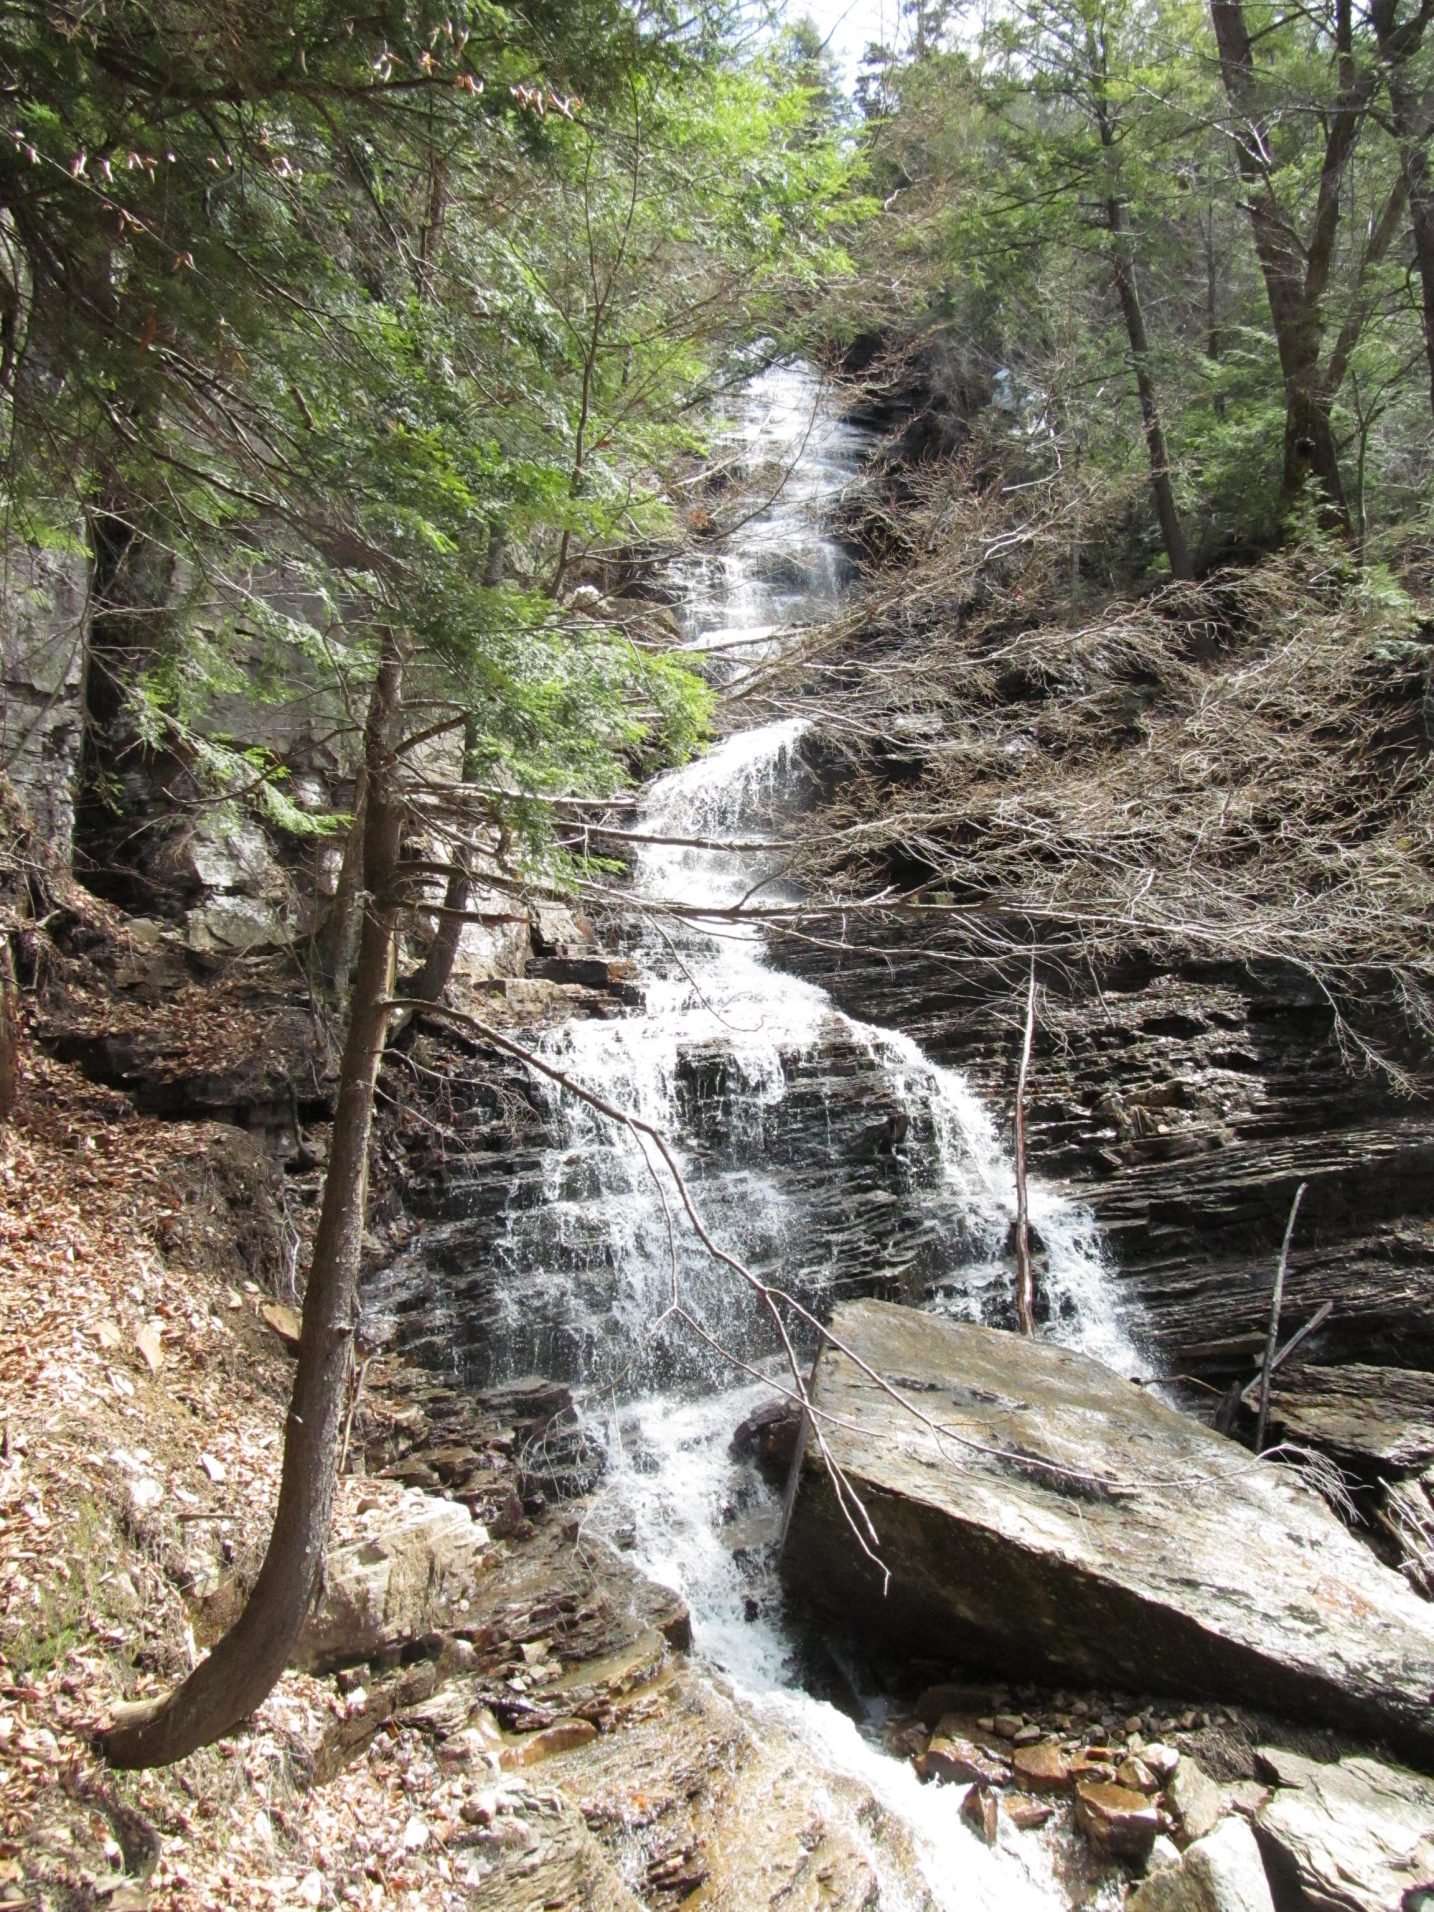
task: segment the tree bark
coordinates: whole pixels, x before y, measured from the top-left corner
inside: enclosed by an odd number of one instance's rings
[[[1150,466],[1152,495],[1171,574],[1176,580],[1193,577],[1191,558],[1174,493],[1167,442],[1150,365],[1149,341],[1136,281],[1130,236],[1121,201],[1113,196],[1106,202],[1107,222],[1112,238],[1112,269],[1130,348]]]
[[[315,955],[320,978],[332,991],[342,993],[352,974],[358,951],[367,797],[367,768],[361,764],[355,782],[354,810],[329,910],[315,937]]]
[[[384,639],[366,730],[367,799],[363,831],[364,912],[324,1194],[304,1302],[298,1365],[286,1428],[280,1491],[269,1546],[256,1584],[238,1621],[178,1689],[142,1718],[128,1718],[100,1736],[102,1751],[113,1765],[130,1769],[168,1764],[236,1729],[261,1704],[284,1670],[321,1582],[338,1469],[339,1442],[352,1370],[359,1264],[366,1205],[368,1157],[376,1078],[387,1031],[398,903],[395,883],[403,813],[393,783],[402,719],[402,648],[391,630]]]
[[[1316,211],[1307,245],[1302,242],[1281,205],[1272,179],[1277,167],[1256,79],[1253,48],[1241,0],[1210,0],[1223,88],[1240,122],[1235,143],[1239,174],[1249,190],[1248,211],[1255,248],[1264,283],[1285,387],[1285,417],[1282,496],[1291,505],[1313,476],[1322,494],[1324,522],[1350,536],[1352,529],[1331,417],[1333,394],[1320,374],[1322,303],[1333,261],[1345,174],[1372,91],[1372,75],[1356,72],[1350,52],[1350,0],[1338,0],[1336,37],[1341,69],[1341,91],[1327,117]]]
[[[8,937],[0,939],[0,1125],[8,1120],[17,1098],[20,1073],[21,1028],[19,998],[10,943]]]
[[[1430,404],[1434,411],[1434,170],[1430,166],[1428,150],[1429,133],[1427,127],[1421,136],[1409,140],[1403,154],[1404,174],[1408,189],[1411,228],[1416,262],[1421,282],[1421,319],[1430,379]],[[1396,110],[1395,124],[1402,137],[1399,114]]]
[[[1434,124],[1434,94],[1421,88],[1410,76],[1409,63],[1419,50],[1429,21],[1434,17],[1434,0],[1421,0],[1417,12],[1402,24],[1397,18],[1398,0],[1372,0],[1369,16],[1375,32],[1390,111],[1390,123],[1400,154],[1402,182],[1407,195],[1415,261],[1421,283],[1421,323],[1430,376],[1430,404],[1434,410],[1434,172],[1429,159],[1429,143]]]

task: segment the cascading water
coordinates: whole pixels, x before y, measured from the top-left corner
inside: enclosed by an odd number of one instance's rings
[[[750,1706],[795,1728],[826,1770],[860,1780],[903,1828],[922,1876],[874,1851],[885,1906],[1019,1909],[1062,1902],[1036,1849],[986,1851],[960,1825],[950,1805],[867,1742],[848,1718],[798,1688],[771,1565],[772,1496],[728,1451],[733,1427],[782,1380],[776,1322],[761,1283],[789,1292],[818,1317],[846,1292],[871,1292],[978,1319],[1009,1310],[1014,1170],[991,1117],[959,1075],[932,1063],[911,1040],[840,1013],[821,989],[769,963],[757,911],[795,901],[782,881],[782,834],[795,832],[806,795],[800,720],[744,731],[651,786],[639,814],[632,888],[634,949],[644,981],[645,1011],[615,1020],[576,1020],[544,1040],[546,1060],[665,1138],[676,1173],[640,1128],[620,1126],[559,1089],[545,1090],[552,1141],[500,1220],[481,1336],[509,1374],[535,1371],[585,1383],[589,1414],[608,1420],[609,1468],[589,1518],[688,1602],[697,1650],[736,1684]],[[778,367],[752,382],[740,427],[721,454],[747,484],[768,474],[771,498],[712,556],[683,567],[691,640],[738,657],[794,620],[832,613],[847,565],[820,522],[862,453],[860,436],[839,422],[810,371]],[[1030,1214],[1043,1246],[1049,1332],[1130,1373],[1139,1363],[1108,1300],[1094,1228],[1079,1208],[1033,1181]],[[468,1238],[461,1223],[425,1238],[426,1257],[459,1268]],[[494,1377],[475,1333],[464,1364],[472,1380]],[[683,1209],[687,1199],[726,1258],[708,1252]],[[803,1359],[814,1340],[788,1312],[784,1321]],[[453,1333],[463,1359],[463,1309],[451,1302]],[[897,1147],[885,1117],[904,1117]]]

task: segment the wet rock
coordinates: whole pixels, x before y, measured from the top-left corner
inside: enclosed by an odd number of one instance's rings
[[[1158,1813],[1152,1802],[1140,1794],[1114,1784],[1083,1782],[1077,1788],[1077,1818],[1093,1848],[1104,1857],[1143,1861],[1149,1853],[1159,1829]]]
[[[737,1426],[732,1438],[731,1450],[734,1455],[752,1460],[766,1478],[779,1482],[785,1480],[796,1452],[801,1430],[801,1414],[793,1403],[781,1399],[761,1404]]]
[[[409,1489],[383,1489],[373,1484],[369,1509],[353,1518],[358,1535],[329,1551],[323,1600],[304,1626],[293,1663],[308,1671],[324,1671],[365,1659],[462,1622],[470,1608],[475,1585],[483,1576],[492,1551],[487,1531],[462,1505]]]
[[[1247,1460],[1226,1442],[1088,1358],[1067,1349],[874,1301],[839,1309],[834,1325],[843,1342],[917,1406],[924,1420],[908,1414],[843,1354],[824,1348],[812,1378],[816,1403],[833,1417],[826,1435],[833,1457],[864,1502],[892,1575],[890,1591],[852,1539],[819,1458],[808,1449],[794,1488],[782,1563],[789,1583],[817,1608],[837,1611],[866,1638],[1097,1682],[1177,1692],[1202,1691],[1375,1733],[1410,1748],[1434,1752],[1434,1613],[1356,1540],[1293,1474]],[[964,1449],[931,1422],[957,1427],[973,1444]]]
[[[1019,1793],[1006,1796],[1003,1802],[1003,1809],[1014,1826],[1020,1831],[1035,1830],[1048,1823],[1053,1816],[1055,1808],[1047,1801]]]
[[[1222,1814],[1224,1803],[1220,1790],[1195,1761],[1187,1756],[1181,1758],[1168,1784],[1165,1795],[1167,1807],[1187,1842],[1200,1839],[1214,1827]]]
[[[883,1742],[886,1750],[892,1757],[916,1759],[927,1749],[931,1735],[919,1721],[888,1722],[883,1735]]]
[[[1127,1902],[1127,1912],[1274,1912],[1274,1904],[1255,1836],[1241,1820],[1226,1820],[1188,1848],[1177,1864],[1166,1866],[1144,1881]]]
[[[999,1786],[1009,1783],[1012,1775],[1011,1767],[983,1752],[981,1748],[957,1733],[943,1730],[934,1735],[915,1761],[916,1774],[925,1782],[936,1780],[946,1784],[982,1783]]]
[[[1020,1715],[998,1714],[993,1719],[993,1729],[997,1736],[1014,1742],[1022,1729],[1024,1721]]]
[[[1013,1759],[1013,1769],[1017,1781],[1028,1790],[1039,1793],[1066,1791],[1072,1783],[1070,1767],[1057,1744],[1047,1741],[1017,1749]]]
[[[1349,1757],[1327,1765],[1278,1749],[1261,1747],[1257,1756],[1262,1767],[1278,1781],[1278,1790],[1257,1817],[1256,1828],[1275,1885],[1299,1892],[1298,1904],[1312,1912],[1400,1912],[1415,1888],[1434,1886],[1434,1783],[1410,1772],[1363,1757]]]
[[[553,1724],[504,1745],[498,1757],[503,1770],[516,1770],[530,1767],[558,1754],[589,1743],[596,1737],[597,1729],[589,1720],[572,1718],[556,1720]]]
[[[645,1000],[636,964],[627,958],[594,955],[535,957],[527,966],[527,976],[531,979],[573,986],[612,994],[618,1001],[640,1008]]]
[[[990,1785],[978,1783],[970,1787],[960,1807],[960,1818],[986,1846],[995,1846],[998,1837],[1000,1806],[998,1794]]]

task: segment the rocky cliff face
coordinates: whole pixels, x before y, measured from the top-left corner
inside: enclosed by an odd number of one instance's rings
[[[1062,1178],[1090,1205],[1106,1234],[1115,1274],[1160,1371],[1222,1387],[1251,1376],[1263,1350],[1275,1263],[1295,1188],[1309,1184],[1292,1250],[1282,1318],[1290,1334],[1329,1300],[1333,1311],[1304,1348],[1307,1360],[1420,1366],[1434,1363],[1434,1168],[1426,1109],[1340,1048],[1330,1007],[1311,985],[1292,975],[1218,967],[1176,974],[1154,971],[1050,981],[1043,992],[1029,1088],[1029,1158],[1033,1171]],[[783,956],[871,1018],[912,1033],[934,1056],[965,1071],[998,1109],[1011,1109],[1023,1007],[1017,982],[954,971],[918,948],[904,948],[900,929],[862,931],[869,954],[833,950],[818,939],[784,945]]]

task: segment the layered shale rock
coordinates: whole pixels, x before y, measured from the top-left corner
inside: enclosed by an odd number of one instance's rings
[[[787,1579],[805,1598],[873,1640],[1010,1667],[1170,1691],[1207,1693],[1380,1734],[1426,1758],[1434,1756],[1434,1613],[1344,1529],[1312,1491],[1286,1469],[1256,1461],[1087,1357],[1053,1345],[866,1301],[837,1311],[833,1330],[851,1354],[825,1349],[816,1364],[812,1393],[830,1455],[845,1477],[841,1497],[811,1440],[794,1478],[783,1558]],[[873,1522],[882,1568],[858,1545],[842,1504],[857,1493]]]
[[[1258,1815],[1257,1828],[1270,1874],[1281,1886],[1279,1904],[1292,1903],[1315,1912],[1419,1912],[1424,1894],[1434,1897],[1434,1787],[1412,1773],[1365,1757],[1347,1757],[1334,1764],[1320,1763],[1283,1750],[1261,1748],[1260,1763],[1278,1783],[1278,1790]]]
[[[1028,1150],[1032,1173],[1062,1180],[1091,1207],[1108,1244],[1114,1274],[1149,1350],[1151,1370],[1219,1383],[1250,1379],[1263,1349],[1273,1269],[1295,1188],[1309,1183],[1289,1265],[1283,1318],[1293,1331],[1330,1300],[1334,1308],[1304,1354],[1321,1362],[1434,1367],[1434,1156],[1426,1113],[1379,1069],[1354,1069],[1328,1002],[1309,981],[1269,965],[1257,970],[1214,964],[1172,972],[1136,962],[1093,980],[1063,968],[1044,975],[1028,1099]],[[948,962],[939,931],[900,921],[864,924],[858,948],[842,948],[839,918],[782,941],[779,959],[827,988],[839,1005],[915,1038],[934,1059],[963,1070],[994,1109],[1011,1109],[1024,979],[990,964]]]

